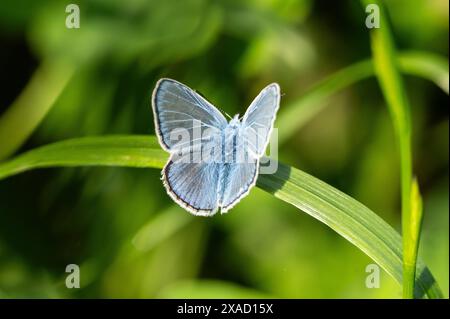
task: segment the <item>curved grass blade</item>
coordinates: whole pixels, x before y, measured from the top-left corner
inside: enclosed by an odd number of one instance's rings
[[[375,76],[374,62],[369,59],[358,62],[340,70],[315,85],[301,97],[292,102],[288,105],[284,106],[278,117],[276,124],[284,129],[279,131],[279,144],[283,143],[301,127],[322,110],[327,105],[325,101],[329,96],[338,92],[351,85],[368,78]],[[399,70],[404,74],[417,76],[432,81],[441,88],[444,92],[449,93],[449,68],[447,60],[437,55],[425,52],[412,51],[400,53],[397,58]]]
[[[87,137],[67,140],[38,148],[25,153],[5,162],[0,162],[0,179],[32,169],[39,168],[50,167],[91,166],[114,166],[137,167],[147,167],[162,168],[167,159],[167,153],[161,149],[158,142],[155,137],[149,136],[118,136]]]
[[[401,284],[402,278],[402,243],[400,235],[390,226],[368,208],[352,198],[329,185],[299,170],[280,163],[277,173],[270,175],[259,175],[257,186],[278,198],[293,205],[329,226],[360,249],[375,261]],[[9,161],[0,163],[0,179],[29,170],[42,167],[61,166],[90,166],[95,165],[162,168],[167,158],[167,153],[162,150],[154,136],[106,136],[81,138],[60,142],[32,150]],[[431,298],[442,298],[443,296],[431,273],[420,261],[417,270],[416,284],[415,288],[417,297],[427,296]]]
[[[66,63],[61,61],[42,62],[36,71],[25,88],[13,103],[0,118],[0,160],[6,158],[15,152],[26,140],[36,128],[51,108],[72,76],[74,69]]]
[[[411,75],[427,79],[435,83],[439,87],[448,95],[449,93],[449,66],[448,59],[433,53],[417,51],[408,51],[406,52],[398,52],[397,55],[399,71],[407,75]]]
[[[360,249],[376,262],[398,282],[402,283],[402,240],[400,235],[388,224],[368,208],[356,200],[318,179],[295,168],[279,163],[277,174],[270,175],[260,175],[256,185],[278,198],[293,205],[327,225],[350,242]],[[430,298],[444,298],[442,293],[431,273],[422,263],[418,263],[416,280],[415,295],[418,299],[426,295]]]

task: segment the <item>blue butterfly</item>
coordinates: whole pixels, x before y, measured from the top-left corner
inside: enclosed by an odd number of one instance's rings
[[[170,157],[162,172],[162,179],[167,192],[175,202],[194,215],[213,216],[220,207],[221,213],[225,213],[247,195],[256,182],[259,169],[259,161],[267,147],[280,101],[280,89],[278,84],[273,83],[264,88],[252,102],[242,119],[237,115],[228,122],[221,112],[209,102],[190,88],[174,80],[163,78],[158,81],[152,95],[152,105],[157,136],[162,148],[170,153]]]

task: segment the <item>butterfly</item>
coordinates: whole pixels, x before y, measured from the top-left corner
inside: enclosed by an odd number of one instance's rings
[[[158,81],[152,95],[152,105],[156,134],[162,148],[171,154],[163,169],[161,178],[169,196],[178,204],[194,215],[212,216],[220,209],[221,214],[227,212],[249,193],[256,182],[259,170],[260,159],[263,155],[268,144],[280,101],[280,88],[278,84],[273,83],[264,88],[252,102],[241,119],[237,114],[228,122],[219,110],[199,94],[183,84],[172,79],[164,78]]]

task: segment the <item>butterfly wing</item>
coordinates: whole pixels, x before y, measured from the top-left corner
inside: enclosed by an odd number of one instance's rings
[[[278,84],[274,83],[263,89],[250,105],[244,116],[237,138],[235,149],[236,153],[242,156],[236,156],[236,161],[227,165],[223,183],[224,186],[221,201],[220,199],[221,212],[226,212],[248,194],[251,189],[256,183],[259,167],[259,159],[263,154],[267,146],[277,111],[279,107],[280,91]]]
[[[202,158],[202,151],[213,149],[227,122],[226,119],[214,106],[188,87],[176,81],[168,79],[159,80],[153,93],[152,102],[156,130],[161,146],[172,154],[162,173],[163,183],[169,195],[181,206],[193,214],[207,216],[213,215],[218,209],[218,195],[217,191],[220,165],[216,160],[206,161]],[[170,135],[181,129],[189,133],[187,141],[183,140],[181,143]],[[194,131],[197,127],[200,136],[196,137]],[[179,156],[179,150],[183,150],[182,156]]]
[[[218,189],[219,174],[222,164],[213,161],[209,162],[202,161],[198,163],[190,161],[188,162],[183,161],[183,158],[173,155],[164,168],[162,174],[163,183],[166,188],[167,192],[172,198],[176,202],[194,215],[211,216],[215,214],[218,208]],[[202,148],[194,148],[192,152],[200,152]]]
[[[272,83],[262,90],[256,98],[252,102],[245,114],[242,121],[243,129],[245,133],[245,138],[250,151],[257,157],[261,157],[264,153],[269,141],[270,134],[272,130],[276,115],[279,107],[280,97],[280,89],[278,84]]]
[[[234,163],[227,166],[225,180],[224,186],[225,185],[222,198],[220,202],[221,213],[224,213],[228,211],[250,192],[251,188],[255,185],[258,174],[259,163],[258,159],[252,157],[247,163]]]
[[[181,145],[178,140],[171,138],[171,134],[178,130],[183,129],[190,134],[190,141],[191,145],[200,144],[208,138],[208,134],[205,130],[209,132],[220,132],[227,124],[225,117],[210,103],[190,88],[172,79],[161,79],[157,83],[152,96],[152,104],[154,116],[156,132],[162,147],[167,151],[173,152],[177,150]],[[195,137],[194,130],[196,126],[199,128],[199,136]]]

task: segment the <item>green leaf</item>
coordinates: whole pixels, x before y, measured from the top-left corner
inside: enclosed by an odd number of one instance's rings
[[[257,186],[278,198],[293,205],[327,225],[364,252],[376,262],[401,284],[402,277],[402,243],[400,235],[390,226],[368,208],[352,198],[318,179],[292,167],[279,163],[279,167],[276,173],[272,175],[259,175]],[[94,165],[105,166],[146,167],[161,168],[167,159],[167,153],[161,149],[155,137],[151,136],[105,136],[81,138],[60,142],[32,150],[9,161],[0,163],[0,179],[28,170],[41,167],[60,166],[90,166]],[[431,272],[419,261],[417,271],[416,297],[426,296],[432,298],[441,298],[442,294]],[[142,236],[135,237],[136,243],[144,243],[142,247],[148,249],[145,242],[148,238],[144,231]],[[154,238],[149,238],[150,246]],[[165,224],[164,220],[158,222]]]

